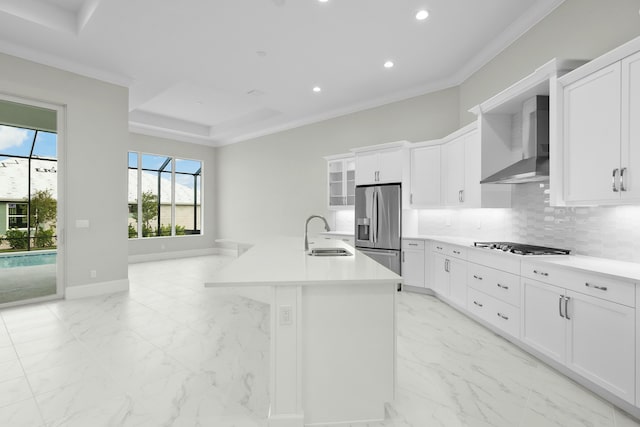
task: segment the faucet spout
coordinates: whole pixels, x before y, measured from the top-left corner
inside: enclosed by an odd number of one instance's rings
[[[323,216],[317,215],[312,215],[307,218],[305,225],[305,251],[309,251],[308,236],[308,225],[310,221],[314,218],[318,218],[323,220],[322,221],[324,222],[326,232],[331,230],[327,221]]]

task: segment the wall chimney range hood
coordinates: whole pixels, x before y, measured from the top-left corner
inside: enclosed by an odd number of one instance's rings
[[[549,96],[537,95],[524,102],[522,110],[522,136],[523,154],[521,160],[503,169],[484,179],[479,183],[512,184],[545,181],[549,179]]]

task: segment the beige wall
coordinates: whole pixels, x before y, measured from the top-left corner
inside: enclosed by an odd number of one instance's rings
[[[460,87],[460,126],[466,125],[476,118],[467,110],[493,96],[532,72],[537,68],[553,58],[591,60],[624,43],[640,35],[640,0],[566,0],[562,5],[526,33],[463,83]]]
[[[350,148],[400,140],[419,141],[437,138],[456,129],[458,124],[458,98],[457,89],[449,89],[423,96],[348,115],[268,136],[219,148],[216,169],[218,185],[217,189],[218,215],[217,228],[219,237],[251,241],[263,236],[282,235],[302,236],[305,219],[312,214],[327,214],[326,189],[326,163],[323,156],[348,152]],[[319,231],[318,225],[314,223],[312,228]]]
[[[203,163],[201,192],[203,199],[203,221],[202,234],[198,235],[140,239],[129,239],[129,255],[136,255],[212,248],[215,243],[215,228],[216,208],[215,183],[216,179],[215,164],[216,153],[214,148],[202,145],[188,143],[162,138],[132,133],[129,136],[128,150],[154,154],[166,155],[176,158],[199,160]],[[164,213],[165,217],[170,217]]]
[[[57,233],[64,236],[64,252],[66,260],[66,286],[70,287],[100,282],[127,281],[127,239],[124,231],[127,223],[127,210],[125,201],[127,196],[126,174],[113,172],[126,170],[127,164],[126,154],[128,141],[128,89],[0,53],[0,94],[13,96],[66,106],[66,138],[59,142],[59,157],[58,168],[65,178],[65,183],[57,192],[65,213]],[[90,228],[75,228],[77,219],[89,220]],[[97,278],[90,278],[90,270],[96,270]]]

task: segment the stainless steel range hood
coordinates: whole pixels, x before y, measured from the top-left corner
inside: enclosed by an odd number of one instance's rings
[[[540,95],[529,99],[523,103],[522,124],[523,159],[480,181],[480,183],[514,184],[549,180],[549,97]]]

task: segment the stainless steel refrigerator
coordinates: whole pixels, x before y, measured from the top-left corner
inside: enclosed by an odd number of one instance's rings
[[[355,193],[355,244],[356,248],[396,273],[401,275],[401,184],[387,184],[385,185],[357,186]]]

